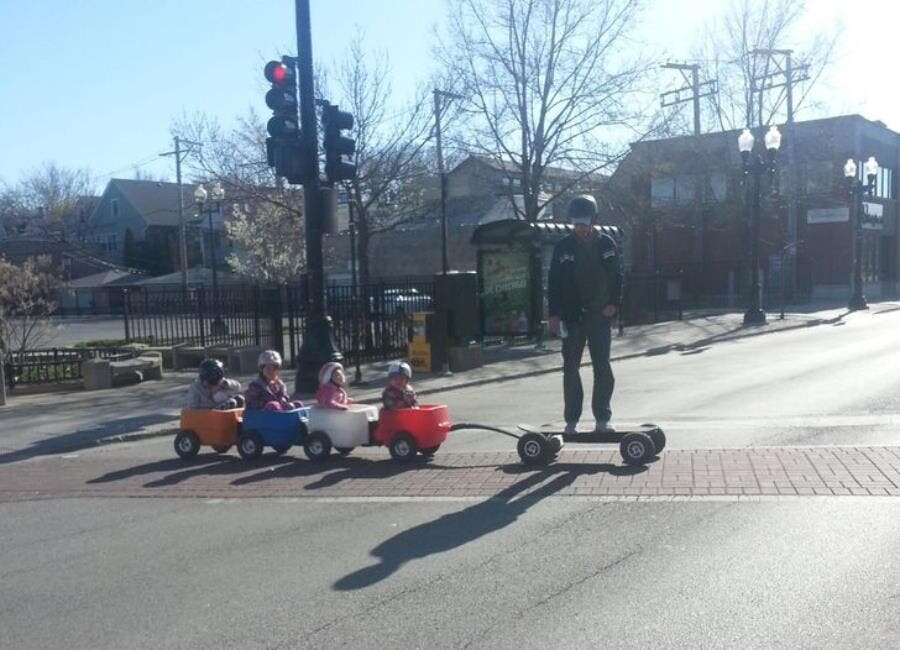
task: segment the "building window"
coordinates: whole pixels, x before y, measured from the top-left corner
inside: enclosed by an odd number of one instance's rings
[[[690,175],[680,175],[675,178],[675,201],[679,203],[685,203],[692,202],[696,195],[696,176]]]
[[[651,177],[650,196],[650,202],[652,207],[658,207],[670,204],[675,201],[675,179],[672,177],[661,177]]]
[[[119,213],[119,205],[117,199],[111,199],[110,204],[110,209],[112,217],[118,217]]]
[[[806,175],[805,184],[807,194],[830,194],[833,189],[834,173],[832,161],[811,161],[806,163],[805,167]]]
[[[697,175],[680,175],[675,177],[663,176],[651,178],[650,198],[652,207],[659,207],[674,203],[692,203],[697,195]]]
[[[880,167],[879,172],[875,180],[875,188],[872,195],[877,198],[890,199],[894,199],[893,178],[893,169],[886,167]],[[869,179],[865,178],[864,161],[857,161],[857,179],[866,184]]]
[[[724,173],[714,173],[709,176],[709,194],[706,199],[709,201],[715,201],[717,202],[725,200],[727,191],[726,177]]]

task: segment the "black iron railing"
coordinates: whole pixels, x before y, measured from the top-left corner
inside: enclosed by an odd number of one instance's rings
[[[118,348],[46,348],[11,353],[5,360],[4,368],[7,385],[12,390],[18,385],[52,384],[78,381],[83,378],[82,365],[84,361],[95,358],[103,358],[115,361],[133,358],[139,353],[135,350]]]

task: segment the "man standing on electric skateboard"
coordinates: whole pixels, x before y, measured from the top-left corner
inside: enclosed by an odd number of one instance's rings
[[[567,211],[569,220],[574,226],[574,232],[557,243],[554,249],[548,280],[549,324],[551,333],[562,338],[565,434],[577,434],[577,425],[582,413],[583,389],[579,371],[586,342],[592,361],[594,381],[591,404],[597,433],[612,432],[609,422],[611,417],[610,402],[614,386],[614,377],[610,366],[611,322],[618,312],[621,303],[622,277],[616,244],[612,238],[595,230],[593,226],[598,216],[597,202],[591,195],[580,195],[571,200]]]

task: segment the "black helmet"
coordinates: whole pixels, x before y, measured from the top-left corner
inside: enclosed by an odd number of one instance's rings
[[[224,366],[219,360],[211,358],[205,358],[199,365],[199,377],[202,382],[209,384],[218,384],[224,377]]]

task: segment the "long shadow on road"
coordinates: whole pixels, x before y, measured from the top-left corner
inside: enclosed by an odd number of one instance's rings
[[[334,585],[335,590],[347,591],[365,588],[387,578],[408,562],[451,550],[512,524],[533,505],[573,483],[579,476],[604,472],[620,475],[630,475],[646,471],[645,467],[624,467],[607,464],[592,465],[561,463],[537,470],[518,466],[501,466],[500,471],[527,475],[523,479],[504,489],[495,496],[459,511],[451,513],[401,532],[378,545],[371,551],[371,555],[379,559],[378,563],[360,569],[339,579]]]
[[[173,421],[172,415],[161,413],[154,413],[146,415],[126,417],[104,422],[69,433],[41,439],[31,443],[28,447],[0,454],[0,465],[25,460],[38,456],[62,453],[92,447],[102,442],[105,438],[139,431],[145,428]]]

